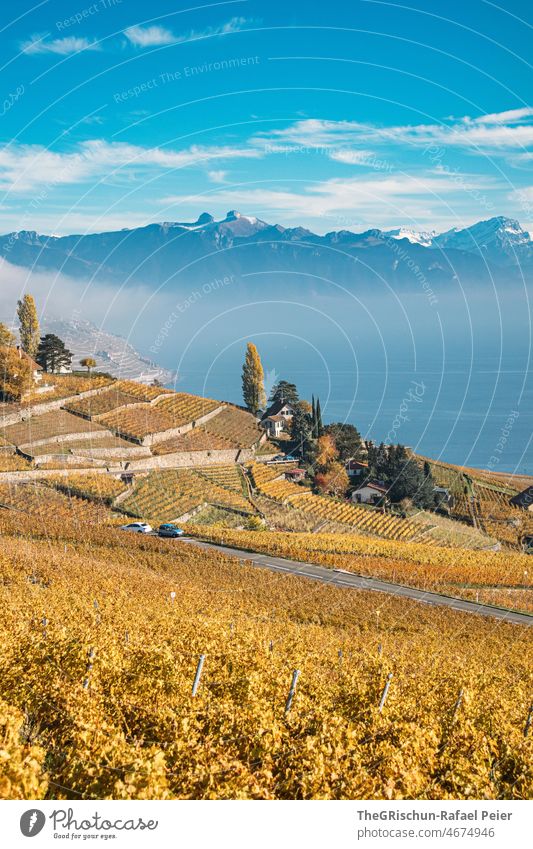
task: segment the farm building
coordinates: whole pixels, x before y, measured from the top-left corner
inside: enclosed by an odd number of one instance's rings
[[[273,437],[277,437],[283,432],[288,430],[296,408],[290,402],[277,401],[268,408],[261,421],[261,425],[265,428],[269,436]]]
[[[373,504],[377,503],[386,497],[388,490],[386,486],[379,482],[373,481],[368,481],[353,492],[351,497],[354,503],[362,503]]]
[[[299,483],[305,479],[306,473],[304,469],[296,468],[298,469],[292,469],[286,472],[285,475],[286,480],[291,481],[295,483]]]
[[[350,459],[346,464],[346,469],[347,473],[350,478],[359,478],[364,475],[368,473],[368,463],[358,460],[354,459]]]

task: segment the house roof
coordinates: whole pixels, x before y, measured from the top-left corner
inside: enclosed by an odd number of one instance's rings
[[[266,410],[264,418],[276,416],[284,407],[288,407],[294,411],[294,405],[287,401],[276,401]]]
[[[17,345],[17,349],[13,348],[18,354],[20,359],[23,359],[28,362],[31,367],[33,371],[43,371],[42,367]],[[10,350],[9,347],[2,346],[1,350]]]
[[[284,417],[280,415],[269,415],[264,418],[263,421],[267,421],[282,422],[284,421]]]
[[[371,481],[364,484],[355,491],[359,491],[366,488],[370,488],[385,493],[388,491],[388,487],[378,482]]]
[[[349,468],[357,467],[361,466],[362,467],[368,468],[368,463],[360,460],[352,459],[347,462],[346,466]]]
[[[510,501],[513,504],[518,505],[524,507],[528,507],[533,505],[533,486],[529,486],[524,490],[511,498]]]
[[[34,371],[43,371],[43,368],[21,348],[17,345],[17,351],[20,358],[26,360],[30,365]]]

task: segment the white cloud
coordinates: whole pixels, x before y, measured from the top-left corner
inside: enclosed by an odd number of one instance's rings
[[[99,50],[100,48],[98,44],[83,37],[74,37],[72,36],[59,39],[49,39],[49,34],[43,35],[33,35],[25,42],[21,43],[20,47],[23,52],[29,54],[44,54],[48,53],[66,56],[85,50]]]
[[[485,115],[475,119],[464,117],[447,123],[437,124],[400,125],[385,127],[354,121],[336,121],[316,119],[300,120],[283,129],[257,135],[252,141],[258,145],[290,144],[308,147],[337,148],[341,146],[381,145],[428,146],[436,144],[473,150],[477,149],[492,155],[499,153],[526,149],[533,144],[533,109],[524,108]],[[341,159],[338,153],[334,158]]]
[[[330,159],[347,164],[356,165],[368,165],[370,160],[375,156],[371,151],[367,150],[339,149],[335,149],[330,152],[329,157]]]
[[[489,124],[494,123],[500,124],[504,123],[513,124],[521,122],[529,118],[533,117],[533,107],[525,107],[519,109],[503,111],[504,112],[486,114],[472,120],[477,123]],[[463,119],[468,121],[472,119]]]
[[[160,26],[151,26],[147,27],[133,26],[123,31],[130,42],[136,46],[143,47],[149,47],[168,44],[175,43],[177,37],[169,30]]]
[[[219,184],[222,184],[226,182],[226,177],[228,172],[224,170],[211,170],[206,173],[211,182]]]
[[[143,48],[171,44],[176,44],[220,35],[224,35],[241,31],[250,21],[243,17],[234,17],[225,23],[198,31],[193,30],[177,35],[167,28],[160,26],[151,26],[145,27],[133,26],[125,30],[124,33],[130,42],[136,46]]]
[[[192,146],[183,150],[173,150],[159,147],[149,148],[123,143],[95,139],[80,143],[72,152],[58,153],[38,145],[7,145],[0,149],[0,189],[15,192],[28,192],[43,186],[48,187],[64,184],[74,184],[90,180],[94,181],[116,171],[122,172],[126,169],[157,168],[161,171],[205,164],[215,161],[242,158],[254,159],[262,156],[261,150],[249,147],[213,146]]]
[[[307,185],[297,193],[293,191],[262,188],[251,189],[243,188],[223,190],[212,196],[212,200],[229,208],[237,208],[248,214],[258,214],[264,210],[282,214],[285,219],[334,218],[341,213],[357,211],[358,216],[364,215],[373,221],[373,216],[395,221],[402,217],[401,212],[405,213],[404,217],[411,218],[415,212],[419,216],[428,213],[428,207],[434,202],[446,203],[441,198],[458,192],[457,186],[445,176],[412,177],[408,175],[344,179],[333,179]],[[161,197],[160,202],[164,206],[180,205],[197,207],[202,196],[196,195]]]

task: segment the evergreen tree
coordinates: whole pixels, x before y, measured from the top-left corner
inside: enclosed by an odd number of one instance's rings
[[[317,396],[316,407],[316,438],[320,437],[323,433],[324,428],[323,427],[321,411],[320,400]]]
[[[369,466],[371,475],[379,480],[383,481],[388,487],[388,496],[392,502],[399,502],[406,498],[412,501],[416,506],[429,509],[435,507],[434,482],[431,474],[427,475],[420,467],[414,458],[409,456],[404,446],[400,444],[387,446],[382,442],[378,448],[369,453]]]
[[[36,360],[43,370],[50,373],[55,373],[63,369],[70,369],[73,355],[66,347],[64,342],[60,338],[54,334],[47,334],[41,338],[36,355]]]
[[[4,323],[0,322],[0,347],[15,347],[16,340],[14,335]]]
[[[19,331],[21,347],[30,357],[35,358],[39,344],[39,325],[36,307],[34,299],[32,295],[28,294],[18,301],[17,313],[19,320]]]
[[[252,342],[248,343],[242,373],[242,383],[243,397],[246,407],[255,415],[266,406],[266,397],[264,387],[264,372],[256,346]]]
[[[291,436],[295,446],[295,450],[302,458],[304,462],[312,463],[316,450],[316,443],[313,437],[313,424],[311,414],[304,409],[299,403],[296,407],[291,423]]]
[[[275,385],[272,390],[269,400],[269,404],[273,404],[279,401],[286,403],[297,404],[299,400],[298,392],[295,384],[283,380],[279,380]]]
[[[326,425],[324,428],[324,433],[329,434],[334,438],[337,449],[339,453],[339,460],[346,463],[349,459],[356,458],[360,455],[362,447],[362,440],[359,432],[354,425],[339,422]]]

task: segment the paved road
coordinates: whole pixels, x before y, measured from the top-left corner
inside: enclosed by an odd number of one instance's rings
[[[369,590],[406,598],[433,606],[442,606],[463,612],[473,613],[531,627],[533,623],[533,614],[514,612],[501,608],[488,606],[465,600],[358,575],[341,570],[333,570],[321,566],[238,549],[190,538],[183,538],[184,541],[206,549],[214,549],[224,554],[251,562],[256,566],[273,571],[286,573],[318,581],[338,587]]]

